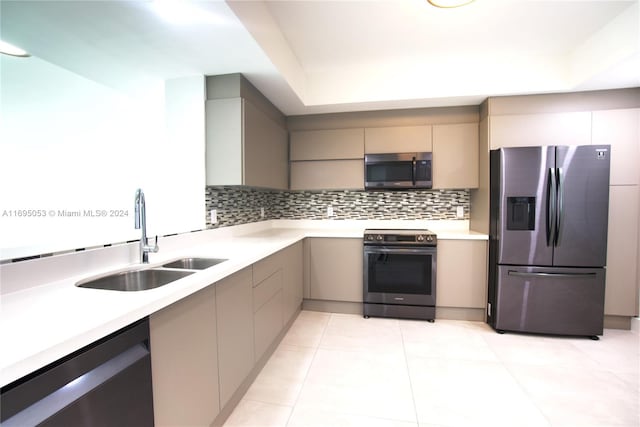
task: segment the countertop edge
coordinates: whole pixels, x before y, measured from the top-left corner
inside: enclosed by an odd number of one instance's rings
[[[283,249],[307,238],[361,238],[363,228],[348,229],[272,228],[268,227],[260,231],[238,235],[222,243],[232,245],[249,245],[258,247],[249,252],[235,249],[243,254],[226,265],[222,264],[199,272],[180,280],[183,283],[178,286],[169,286],[148,291],[141,297],[128,295],[102,294],[119,309],[111,315],[103,315],[81,322],[84,326],[76,325],[78,319],[68,319],[73,313],[61,313],[62,319],[52,319],[52,323],[62,328],[74,328],[63,333],[58,332],[60,339],[52,343],[44,343],[39,347],[33,347],[31,351],[17,352],[15,357],[7,356],[0,367],[0,383],[3,387],[83,347],[140,319],[150,315],[201,290],[213,285],[223,279]],[[59,298],[62,302],[66,295],[80,290],[73,285],[79,277],[73,277],[66,280],[24,291],[24,304],[38,293],[39,299],[46,299],[48,291],[54,305]],[[18,345],[22,338],[7,332],[12,319],[5,309],[7,304],[19,305],[20,295],[9,294],[13,302],[2,302],[5,306],[0,313],[3,325],[2,331],[3,345]],[[456,230],[436,232],[440,240],[487,240],[488,236],[480,233]],[[201,245],[182,254],[192,256],[198,253],[204,255],[218,257],[222,249],[218,241],[209,245]],[[99,304],[95,291],[91,297],[87,293],[86,302],[89,306],[85,311],[78,310],[77,314],[86,314],[90,309],[92,304]],[[38,339],[28,334],[36,329],[32,323],[32,331],[27,331],[25,339]],[[12,307],[9,311],[20,312],[20,316],[26,317],[22,310]],[[167,253],[167,259],[177,257],[178,253]],[[55,314],[55,309],[50,308],[51,312],[46,314]],[[117,301],[127,301],[119,305]],[[47,301],[42,305],[47,306]]]

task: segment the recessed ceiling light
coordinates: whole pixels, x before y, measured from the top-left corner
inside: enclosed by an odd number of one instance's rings
[[[197,2],[193,2],[184,0],[153,0],[150,4],[157,14],[163,19],[173,24],[181,25],[200,24],[224,24],[223,18],[205,9],[206,3],[201,5]]]
[[[28,57],[31,55],[24,50],[9,43],[0,40],[0,53],[3,54],[19,57]]]
[[[453,8],[463,6],[470,3],[474,1],[475,0],[428,0],[428,2],[434,6],[441,8]]]

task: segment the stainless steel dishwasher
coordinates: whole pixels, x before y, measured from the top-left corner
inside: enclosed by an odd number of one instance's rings
[[[151,368],[149,340],[149,321],[145,318],[73,353],[33,373],[2,388],[0,392],[0,423],[1,427],[20,426],[130,426],[141,427],[154,425]]]

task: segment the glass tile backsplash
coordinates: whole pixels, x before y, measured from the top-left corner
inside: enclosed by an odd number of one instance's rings
[[[328,219],[338,220],[355,219],[423,219],[428,220],[451,219],[469,219],[470,195],[468,190],[426,190],[392,191],[333,190],[315,191],[278,191],[235,186],[206,186],[206,218],[207,228],[215,228],[242,224],[272,219]],[[461,205],[464,210],[464,218],[457,218],[455,209]],[[210,214],[211,209],[216,209],[217,223],[212,225]],[[334,213],[330,218],[327,213],[329,205]]]

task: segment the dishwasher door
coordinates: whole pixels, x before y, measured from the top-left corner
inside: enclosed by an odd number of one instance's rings
[[[0,426],[5,427],[18,426],[22,427],[31,426],[154,426],[148,319],[143,319],[17,381],[2,388],[0,400]]]

